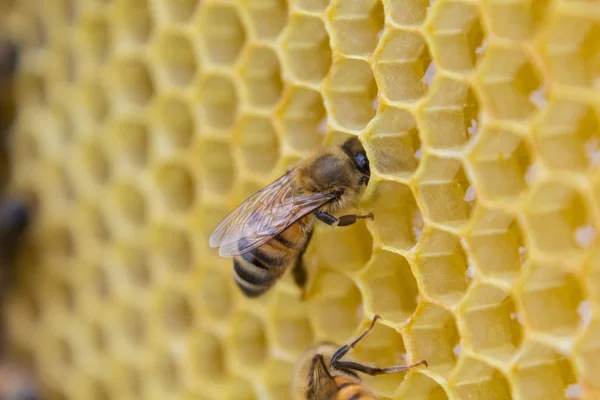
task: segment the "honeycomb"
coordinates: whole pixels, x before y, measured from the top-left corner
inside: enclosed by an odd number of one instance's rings
[[[18,80],[19,115],[11,144],[15,188],[33,192],[40,202],[40,211],[21,264],[21,276],[6,308],[13,345],[35,363],[47,399],[288,399],[294,363],[306,349],[321,341],[347,342],[378,313],[383,320],[353,354],[356,359],[382,366],[428,360],[429,368],[364,380],[380,397],[392,399],[600,399],[600,47],[600,2],[579,0],[137,0],[24,0],[1,2],[3,34],[16,38],[24,49]],[[319,225],[305,258],[311,275],[305,303],[289,276],[265,296],[255,300],[245,299],[232,281],[231,259],[220,258],[207,244],[213,228],[229,210],[323,144],[337,144],[350,135],[359,135],[371,162],[373,175],[359,208],[373,212],[376,220],[341,229]]]

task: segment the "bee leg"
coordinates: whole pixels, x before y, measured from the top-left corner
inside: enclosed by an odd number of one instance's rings
[[[294,265],[292,272],[295,284],[298,286],[301,292],[301,299],[304,300],[305,296],[305,288],[307,281],[307,272],[303,261],[303,257],[299,256]]]
[[[390,374],[395,373],[404,372],[419,366],[423,365],[427,368],[428,364],[425,360],[420,361],[420,362],[413,364],[401,366],[397,366],[385,368],[380,368],[367,366],[356,362],[348,361],[343,361],[337,362],[335,368],[342,369],[346,369],[364,373],[370,375],[375,375]]]
[[[339,217],[335,217],[328,213],[321,211],[314,213],[318,219],[323,222],[331,226],[341,226],[339,227],[348,226],[354,224],[357,220],[362,219],[374,219],[373,213],[369,213],[365,215],[358,215],[354,214],[346,215]]]
[[[373,328],[376,322],[380,317],[375,315],[370,325],[360,336],[350,343],[345,345],[340,348],[332,355],[330,363],[331,366],[337,368],[339,361],[344,355],[348,353],[348,351],[356,346]]]

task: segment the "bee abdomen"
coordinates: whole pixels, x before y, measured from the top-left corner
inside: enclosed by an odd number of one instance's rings
[[[344,377],[336,377],[335,382],[337,386],[336,400],[377,400],[369,391],[359,384],[351,380]]]
[[[234,276],[237,284],[245,295],[249,297],[257,297],[267,291],[283,273],[288,263],[286,258],[282,255],[275,255],[267,250],[266,246],[252,250],[234,258]]]

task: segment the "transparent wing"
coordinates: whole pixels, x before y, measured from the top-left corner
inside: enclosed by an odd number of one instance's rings
[[[296,170],[292,170],[258,192],[249,198],[227,216],[215,229],[209,240],[210,247],[219,247],[219,255],[224,256],[232,256],[239,255],[261,246],[295,222],[335,198],[331,193],[315,193],[305,194],[297,193],[293,179]]]

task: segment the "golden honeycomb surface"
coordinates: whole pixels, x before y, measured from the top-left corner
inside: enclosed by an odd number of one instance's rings
[[[7,308],[11,340],[34,361],[48,399],[288,399],[294,362],[309,346],[326,340],[342,344],[366,326],[374,313],[383,317],[373,332],[354,352],[355,359],[383,366],[428,360],[430,368],[364,380],[380,396],[391,399],[600,399],[600,94],[600,2],[592,0],[27,0],[0,2],[2,32],[24,45],[17,85],[19,112],[12,143],[15,188],[35,193],[40,206],[21,267],[22,273]],[[207,242],[213,228],[229,210],[322,144],[337,144],[349,135],[359,135],[371,162],[372,177],[359,209],[372,211],[376,219],[345,228],[318,226],[306,257],[311,278],[305,303],[289,276],[258,301],[244,298],[233,282],[230,259],[220,258]]]

